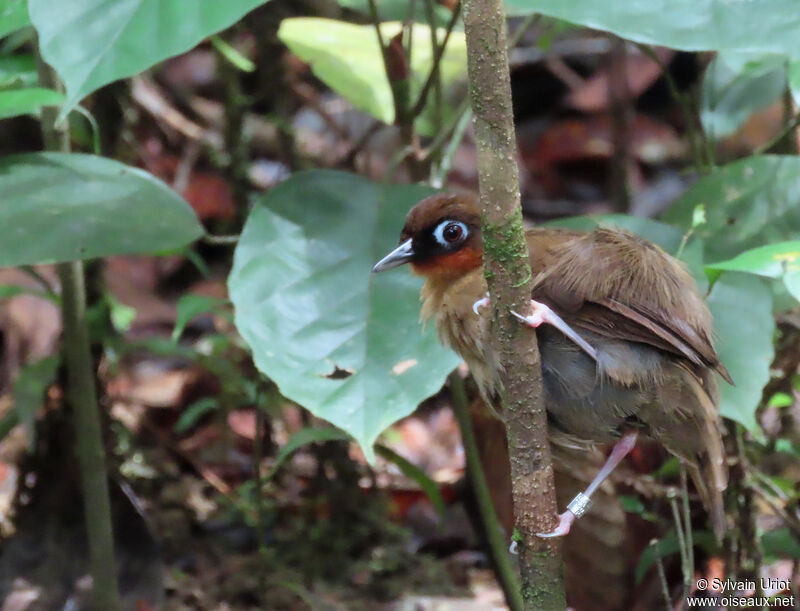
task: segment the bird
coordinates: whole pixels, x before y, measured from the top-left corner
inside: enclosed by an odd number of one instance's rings
[[[549,439],[554,448],[587,449],[600,444],[614,444],[607,460],[587,489],[577,495],[558,518],[557,526],[542,537],[565,536],[576,519],[589,509],[592,493],[634,447],[639,434],[654,439],[684,464],[707,511],[715,534],[720,540],[727,526],[722,495],[727,485],[727,470],[720,422],[717,374],[730,384],[734,383],[713,346],[713,319],[696,283],[682,263],[654,244],[628,231],[600,225],[591,232],[542,226],[525,230],[532,276],[531,316],[509,313],[537,330]],[[501,366],[491,344],[487,284],[484,276],[480,213],[476,198],[469,193],[439,193],[420,200],[408,213],[398,246],[373,266],[375,274],[406,264],[424,279],[420,294],[422,320],[434,320],[441,343],[453,349],[465,360],[486,402],[500,411]]]

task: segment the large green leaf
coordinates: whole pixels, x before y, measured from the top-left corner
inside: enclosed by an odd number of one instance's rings
[[[409,2],[409,0],[380,0],[375,3],[380,21],[404,21],[409,15],[409,10],[413,10],[412,20],[419,22],[427,23],[426,2]],[[370,15],[369,0],[336,0],[340,6],[362,13],[367,19]],[[433,3],[434,23],[439,27],[443,27],[448,23],[451,13],[449,9],[438,3]]]
[[[721,359],[728,369],[736,385],[734,387],[720,381],[721,400],[720,411],[722,415],[740,423],[750,431],[759,434],[755,413],[761,399],[762,391],[770,376],[769,369],[774,356],[773,339],[775,325],[772,313],[772,298],[770,290],[762,280],[754,276],[733,272],[725,272],[714,285],[707,301],[714,317],[718,351]]]
[[[16,89],[4,91],[0,91],[0,119],[12,117],[27,114],[37,113],[43,106],[56,106],[62,103],[64,98],[63,94],[53,90],[35,87],[24,89]]]
[[[706,265],[706,267],[717,270],[745,272],[772,278],[778,278],[789,272],[795,272],[800,270],[800,240],[773,244],[745,251],[730,260]]]
[[[800,53],[797,43],[797,33],[800,29],[800,13],[796,0],[615,0],[608,2],[593,0],[504,0],[509,14],[540,13],[596,29],[609,31],[636,42],[660,45],[686,50],[738,50],[769,53],[783,53],[797,57]]]
[[[0,38],[30,24],[28,13],[26,0],[0,0]]]
[[[282,20],[278,35],[294,54],[304,61],[309,63],[314,74],[353,105],[386,123],[393,123],[395,118],[394,105],[374,27],[370,25],[356,25],[341,21],[318,18],[294,18]],[[466,46],[463,32],[452,32],[440,65],[445,101],[442,117],[445,124],[452,116],[456,102],[460,99],[458,83],[466,76]],[[428,25],[414,24],[411,66],[411,104],[415,102],[431,68],[433,55]],[[417,123],[417,130],[426,135],[433,135],[437,130],[430,120],[433,100],[429,98],[425,112]],[[402,24],[398,22],[383,23],[381,28],[384,39],[388,40],[401,30]],[[443,39],[444,29],[438,28],[439,40]]]
[[[695,233],[705,241],[706,260],[719,261],[732,258],[744,250],[770,243],[800,239],[800,156],[753,156],[727,165],[700,179],[664,213],[664,220],[687,228],[691,227],[696,206],[704,205],[706,222],[696,227]]]
[[[58,153],[33,153],[0,158],[0,245],[0,267],[94,258],[117,254],[154,252],[179,248],[201,237],[203,230],[190,206],[163,183],[144,171],[104,158],[91,155]]]
[[[722,271],[737,271],[754,274],[771,278],[782,278],[786,289],[795,299],[800,300],[800,264],[798,260],[800,256],[800,241],[792,241],[773,244],[746,251],[727,261],[706,265],[706,269]],[[789,307],[793,307],[797,304],[793,303]]]
[[[441,347],[430,328],[423,332],[419,324],[418,279],[403,269],[376,275],[369,273],[374,262],[395,246],[408,209],[432,190],[419,186],[380,185],[352,174],[329,171],[311,171],[296,174],[261,198],[251,212],[237,247],[229,283],[237,328],[250,346],[258,368],[277,383],[282,393],[353,436],[371,458],[373,441],[389,425],[413,411],[421,401],[437,391],[459,359]]]
[[[718,54],[707,68],[702,85],[701,118],[704,128],[708,134],[715,138],[722,138],[732,134],[739,129],[752,113],[767,106],[779,98],[784,93],[787,82],[787,57],[775,55],[756,55],[734,51],[725,51]]]
[[[229,26],[267,0],[204,0],[188,2],[181,0],[29,0],[30,19],[37,30],[42,57],[54,67],[65,83],[67,95],[63,116],[89,93],[110,82],[136,74],[167,58],[187,51],[208,36]]]

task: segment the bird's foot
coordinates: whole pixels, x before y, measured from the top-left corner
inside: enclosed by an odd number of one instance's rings
[[[559,515],[559,523],[550,533],[537,533],[537,536],[543,538],[552,538],[566,536],[570,531],[572,525],[576,519],[576,515],[569,510]]]
[[[588,494],[580,491],[568,505],[566,511],[559,515],[559,522],[555,529],[549,533],[537,533],[537,536],[544,538],[560,537],[568,534],[575,520],[585,514],[591,504],[591,500]]]
[[[491,303],[490,302],[488,291],[484,297],[475,301],[472,307],[473,311],[476,315],[480,315],[479,308],[487,306]]]
[[[550,324],[559,330],[576,344],[590,356],[597,361],[597,353],[595,349],[574,330],[546,304],[531,299],[532,314],[526,317],[512,310],[512,314],[533,328],[537,328],[544,323]]]

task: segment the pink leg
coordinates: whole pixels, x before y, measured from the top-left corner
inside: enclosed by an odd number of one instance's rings
[[[548,533],[536,533],[540,537],[545,538],[563,536],[569,533],[571,527],[575,520],[583,515],[588,509],[590,505],[590,497],[599,486],[630,451],[634,448],[637,437],[637,431],[628,431],[616,443],[604,465],[584,492],[579,493],[569,504],[566,511],[559,515],[559,523],[554,530]]]
[[[544,323],[550,324],[562,332],[563,334],[574,342],[590,356],[597,361],[597,355],[596,350],[551,309],[547,305],[531,299],[531,305],[533,309],[533,313],[529,316],[525,317],[511,310],[512,314],[530,326],[536,328]]]

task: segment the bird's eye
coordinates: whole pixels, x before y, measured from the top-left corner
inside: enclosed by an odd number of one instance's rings
[[[439,243],[443,245],[451,245],[463,240],[468,235],[468,229],[464,223],[456,221],[445,221],[438,225],[434,232],[434,236]]]

